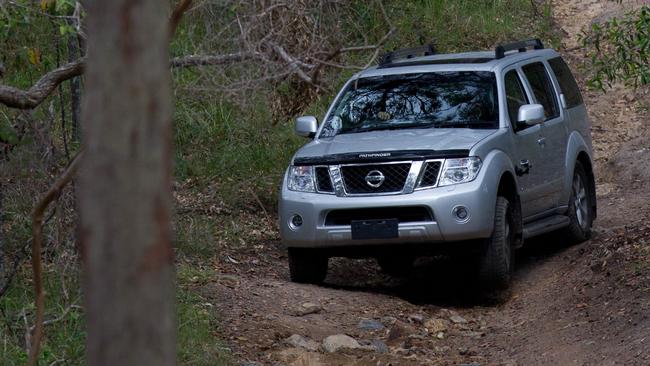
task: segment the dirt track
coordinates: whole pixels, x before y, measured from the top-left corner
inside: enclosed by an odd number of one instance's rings
[[[398,279],[382,275],[373,261],[335,259],[330,261],[330,271],[324,287],[289,283],[285,254],[278,242],[261,242],[249,251],[227,253],[238,260],[215,263],[218,272],[226,274],[210,282],[197,285],[197,290],[219,305],[215,309],[223,325],[219,331],[231,347],[236,358],[244,364],[295,365],[446,365],[469,364],[492,365],[646,365],[650,364],[650,213],[650,194],[647,190],[650,174],[650,133],[647,129],[650,113],[639,109],[639,102],[650,99],[648,90],[633,92],[618,88],[606,94],[586,92],[585,97],[593,123],[599,211],[592,240],[576,246],[566,247],[562,237],[546,236],[528,243],[517,255],[517,267],[513,288],[506,300],[496,305],[479,303],[470,296],[471,291],[463,280],[463,265],[442,261],[422,262],[409,277]],[[566,33],[565,48],[573,52],[565,54],[575,70],[581,56],[577,54],[575,32],[592,20],[610,16],[618,5],[600,0],[584,1],[554,1],[554,15],[559,27]],[[327,336],[342,333],[351,336],[362,343],[361,349],[326,353],[288,345],[284,340],[295,333],[319,343]],[[381,329],[365,330],[358,326],[362,319],[378,321],[370,324]]]

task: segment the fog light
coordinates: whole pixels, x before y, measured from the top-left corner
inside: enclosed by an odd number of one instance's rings
[[[467,208],[463,206],[457,206],[453,208],[452,213],[452,214],[456,220],[463,223],[468,221],[469,219],[469,212]]]
[[[295,230],[302,226],[303,222],[303,218],[299,215],[295,214],[297,215],[293,215],[290,220],[289,225],[291,228],[291,229]]]

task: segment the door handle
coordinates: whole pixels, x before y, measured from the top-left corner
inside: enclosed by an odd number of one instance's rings
[[[518,176],[522,176],[529,173],[529,171],[531,167],[531,165],[529,161],[525,159],[524,159],[519,162],[519,166],[515,167],[515,172]]]
[[[545,145],[546,138],[542,137],[538,139],[537,142],[540,146],[544,147]]]

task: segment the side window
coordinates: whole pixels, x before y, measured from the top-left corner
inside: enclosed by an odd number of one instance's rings
[[[548,61],[557,79],[566,102],[568,110],[583,103],[582,97],[577,83],[571,72],[569,67],[561,57],[556,57]]]
[[[518,111],[521,106],[529,103],[521,81],[515,69],[507,72],[504,79],[505,83],[505,89],[507,104],[509,119],[514,130],[517,131],[522,129],[517,122],[518,118]]]
[[[553,86],[544,66],[541,62],[537,62],[523,66],[522,69],[525,75],[528,80],[537,101],[544,107],[546,118],[548,120],[555,118],[559,116],[559,109],[557,100],[554,91]]]

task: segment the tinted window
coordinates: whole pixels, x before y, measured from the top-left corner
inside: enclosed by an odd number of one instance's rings
[[[505,74],[505,89],[507,102],[508,114],[512,125],[515,130],[519,130],[518,117],[518,111],[521,106],[529,103],[522,84],[516,71],[512,70]],[[523,124],[524,128],[527,125]]]
[[[330,116],[326,122],[320,137],[329,137],[339,134],[391,129],[420,128],[498,128],[498,100],[495,74],[491,72],[438,72],[432,73],[389,75],[363,78],[351,83],[336,103]]]
[[[558,81],[561,90],[567,104],[567,108],[572,108],[583,103],[579,88],[571,72],[569,67],[561,57],[557,57],[548,61]]]
[[[547,120],[555,118],[559,116],[559,110],[553,87],[550,79],[543,64],[539,62],[527,65],[522,68],[526,77],[528,80],[537,101],[540,104],[544,107],[545,115]]]

